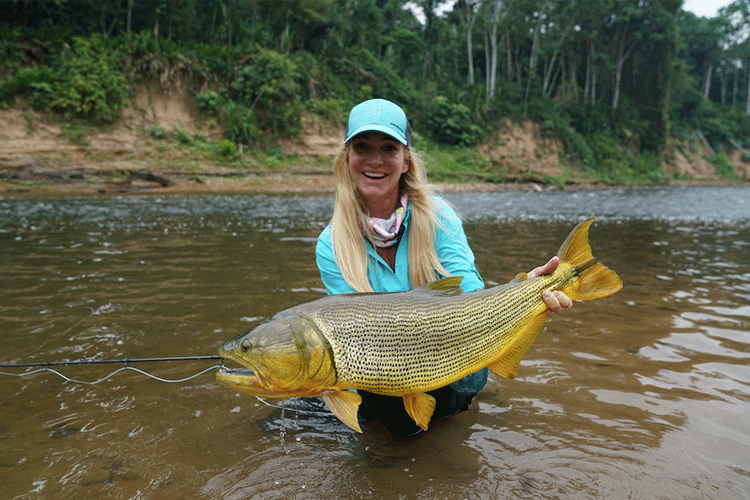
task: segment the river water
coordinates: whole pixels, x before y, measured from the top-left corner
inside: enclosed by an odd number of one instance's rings
[[[0,370],[0,489],[2,498],[342,499],[587,498],[741,499],[750,493],[750,187],[698,187],[580,192],[446,194],[463,218],[479,269],[488,284],[501,283],[548,260],[578,221],[596,214],[590,237],[594,254],[623,278],[624,289],[612,297],[574,305],[573,310],[554,315],[520,366],[518,379],[506,380],[493,375],[468,412],[434,424],[428,432],[414,439],[395,439],[376,423],[365,425],[361,436],[342,424],[314,400],[264,401],[216,385],[214,361],[159,363],[136,366],[164,379],[181,379],[208,370],[190,381],[166,383],[127,369],[93,385],[66,381],[48,370],[21,377],[32,368]],[[331,195],[146,195],[114,197],[0,197],[0,364],[72,360],[210,355],[226,340],[277,311],[324,294],[314,262],[314,243],[332,211]],[[93,382],[113,372],[119,365],[59,366],[59,372],[72,379]]]

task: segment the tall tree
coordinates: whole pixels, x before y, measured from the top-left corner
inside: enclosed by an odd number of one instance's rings
[[[748,87],[745,113],[750,116],[750,42],[748,32],[750,28],[750,0],[736,0],[719,11],[720,15],[727,18],[730,28],[728,40],[731,46],[741,50],[744,54],[743,60],[747,76]]]

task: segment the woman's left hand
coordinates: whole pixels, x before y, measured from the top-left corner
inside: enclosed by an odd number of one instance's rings
[[[550,311],[556,313],[561,311],[564,309],[570,309],[573,304],[571,299],[564,293],[560,291],[542,291],[542,297]],[[528,273],[528,277],[531,278],[551,274],[555,271],[559,264],[559,259],[556,255],[548,261],[545,265],[534,269]]]

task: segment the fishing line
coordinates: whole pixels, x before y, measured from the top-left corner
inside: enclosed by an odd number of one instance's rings
[[[189,381],[215,369],[223,368],[223,357],[216,355],[203,356],[168,357],[156,358],[118,359],[100,360],[85,360],[50,362],[13,363],[0,364],[0,368],[38,368],[38,369],[22,373],[10,373],[0,370],[0,375],[25,377],[42,372],[50,372],[69,382],[87,385],[96,385],[105,381],[120,372],[126,370],[134,371],[161,382],[172,383],[179,383]],[[157,376],[135,367],[128,366],[132,363],[190,361],[201,361],[204,360],[222,360],[221,364],[212,366],[188,377],[177,379],[167,379]],[[95,381],[85,381],[71,378],[50,367],[103,364],[116,364],[118,363],[126,365]],[[300,409],[296,407],[296,401],[294,408],[272,404],[258,396],[255,396],[257,400],[269,407],[282,410],[286,409],[298,413],[313,415],[327,416],[331,413],[318,411]]]
[[[283,406],[272,404],[267,401],[256,395],[256,399],[265,405],[269,407],[278,409],[292,411],[298,413],[313,415],[326,416],[331,416],[332,413],[324,411],[320,411],[308,410],[300,409],[296,406],[298,398],[288,398],[295,401],[295,408],[291,408],[287,406]]]
[[[125,370],[135,371],[158,381],[170,383],[178,383],[191,380],[209,371],[221,368],[223,364],[212,366],[186,378],[178,379],[168,379],[157,376],[140,369],[130,366],[131,363],[160,362],[207,360],[222,360],[222,356],[213,355],[209,356],[195,356],[127,359],[93,360],[86,360],[51,362],[17,363],[13,364],[0,364],[0,368],[19,368],[38,367],[39,369],[21,373],[11,373],[0,371],[0,375],[24,377],[41,372],[49,371],[67,381],[87,385],[96,385]],[[98,364],[114,364],[117,363],[126,365],[95,381],[84,381],[71,378],[50,367],[55,366],[89,365]]]

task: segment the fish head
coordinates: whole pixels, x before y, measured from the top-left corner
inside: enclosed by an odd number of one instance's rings
[[[335,383],[335,371],[330,344],[311,319],[294,315],[284,315],[269,320],[227,342],[220,348],[219,353],[224,358],[233,360],[243,365],[249,369],[234,369],[224,368],[217,373],[217,381],[223,385],[245,393],[268,397],[283,397],[312,396],[320,394],[321,388]]]

